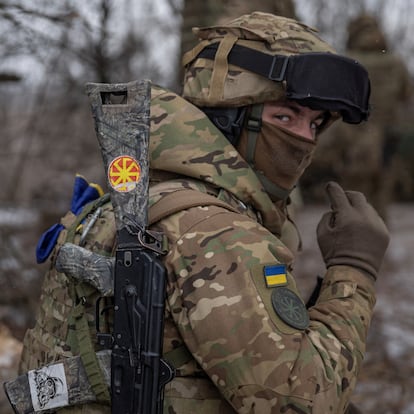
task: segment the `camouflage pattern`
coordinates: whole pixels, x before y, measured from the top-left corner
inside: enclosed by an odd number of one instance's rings
[[[59,250],[58,254],[55,261],[55,266],[58,271],[75,280],[79,280],[84,281],[98,290],[102,296],[114,296],[114,277],[115,257],[108,257],[98,254],[72,243],[65,243]]]
[[[276,2],[273,0],[260,0],[260,5],[242,0],[230,0],[223,2],[220,0],[194,0],[190,2],[185,2],[182,12],[181,43],[181,50],[184,52],[193,48],[196,44],[197,40],[191,32],[193,27],[198,26],[210,26],[214,24],[221,24],[244,14],[250,13],[259,9],[263,12],[294,18],[295,18],[295,5],[293,0],[280,0]]]
[[[81,357],[74,357],[61,359],[57,364],[62,366],[65,378],[64,391],[66,397],[70,405],[90,403],[96,402],[96,396],[91,387],[87,374],[83,365]],[[31,391],[31,386],[29,376],[27,373],[14,380],[3,383],[4,387],[10,402],[16,414],[27,414],[38,410],[33,406],[33,401],[30,397]],[[38,384],[38,398],[42,403],[42,411],[49,411],[48,403],[53,402],[54,397],[59,396],[59,389],[62,388],[62,377],[51,376],[51,373],[56,364],[49,364],[41,368],[41,380]],[[111,350],[104,350],[97,353],[97,357],[100,368],[103,370],[106,383],[109,389],[110,383],[110,372]],[[39,376],[39,371],[35,370],[35,376]]]
[[[82,291],[85,315],[88,322],[92,343],[96,344],[95,312],[95,302],[102,294],[87,284],[76,284],[74,280],[63,273],[58,272],[55,267],[56,254],[60,246],[67,240],[79,244],[83,227],[88,225],[91,215],[86,220],[84,224],[79,226],[73,213],[69,212],[60,222],[67,228],[60,234],[57,246],[51,256],[50,269],[46,272],[42,286],[39,308],[35,326],[27,331],[23,343],[23,350],[19,370],[21,374],[54,362],[79,355],[79,345],[75,320],[75,304],[80,300],[77,293]],[[102,212],[94,225],[86,236],[84,242],[84,247],[100,255],[109,256],[113,254],[116,233],[114,217],[111,204],[107,202],[102,207]],[[99,411],[88,410],[86,405],[82,412],[72,408],[58,410],[62,412],[109,413],[110,409],[100,404]],[[74,235],[68,236],[68,231],[75,231]],[[100,350],[97,344],[94,351]]]
[[[109,177],[111,163],[119,157],[132,157],[136,162],[139,169],[138,180],[129,182],[127,187],[123,182],[122,178],[117,178],[114,183],[108,180],[111,198],[113,202],[117,229],[120,234],[124,229],[127,234],[130,223],[124,217],[129,216],[134,217],[134,221],[138,227],[145,228],[147,224],[148,205],[149,167],[148,143],[149,137],[150,87],[150,81],[143,80],[126,83],[108,84],[87,83],[85,88],[88,95],[95,124],[95,129],[104,163],[104,168]],[[121,94],[125,101],[120,104],[116,101],[110,104],[111,100],[110,95]]]
[[[266,287],[262,268],[269,264],[285,264],[288,270],[286,288],[300,297],[293,275],[293,255],[280,239],[284,215],[283,208],[272,203],[253,171],[237,152],[199,110],[175,94],[154,86],[152,90],[150,151],[152,172],[151,205],[160,200],[164,194],[186,188],[209,193],[227,202],[241,213],[215,205],[191,207],[161,220],[152,227],[164,232],[168,239],[169,251],[164,260],[168,273],[164,344],[164,356],[177,367],[177,376],[165,389],[164,412],[172,414],[191,413],[209,414],[216,413],[343,413],[354,388],[365,350],[365,342],[375,300],[373,283],[359,271],[347,266],[334,266],[327,271],[319,300],[309,311],[310,324],[306,329],[296,329],[282,321],[274,311],[271,300],[273,289]],[[72,325],[65,323],[70,317],[73,300],[70,294],[72,280],[54,271],[53,266],[46,276],[41,302],[41,310],[36,327],[26,335],[22,371],[78,353],[70,342]],[[104,213],[88,236],[87,247],[107,255],[112,252],[115,230],[110,205],[103,205]],[[87,413],[108,412],[105,406],[94,405],[58,410],[65,413]],[[93,294],[86,302],[92,305]]]
[[[211,44],[219,42],[226,50],[234,44],[244,46],[271,55],[291,55],[312,52],[326,52],[335,53],[334,49],[318,37],[316,30],[289,18],[260,12],[255,12],[248,15],[244,15],[226,24],[202,28],[194,28],[194,34],[202,41],[195,48],[185,54],[183,60],[185,67],[183,97],[197,106],[243,106],[278,99],[285,94],[282,84],[267,79],[233,65],[228,65],[224,49],[221,57],[219,45],[215,60],[196,58],[197,54],[205,47]]]
[[[154,87],[152,91],[151,118],[151,137],[150,142],[151,166],[153,170],[169,172],[180,175],[197,179],[228,191],[244,203],[252,206],[255,210],[260,212],[263,222],[273,233],[280,234],[284,216],[274,205],[264,190],[259,180],[254,172],[230,143],[208,119],[203,112],[172,92],[166,91],[161,88]]]
[[[185,348],[194,357],[178,366],[178,377],[167,386],[165,393],[165,413],[198,412],[205,413],[264,412],[340,413],[344,411],[354,387],[365,349],[365,339],[375,300],[372,282],[356,270],[344,266],[332,267],[327,274],[319,300],[309,313],[311,322],[306,330],[294,329],[278,318],[271,304],[272,289],[266,288],[262,274],[263,266],[270,263],[283,263],[292,268],[292,255],[268,224],[245,214],[239,215],[216,206],[190,208],[161,221],[158,226],[168,237],[170,249],[165,261],[168,271],[168,292],[164,350],[167,357],[175,349]],[[175,185],[228,194],[259,213],[257,217],[269,217],[275,207],[263,192],[256,178],[230,145],[212,127],[208,127],[202,114],[178,97],[161,89],[154,89],[153,96],[151,150],[153,167],[192,178],[158,184],[156,191],[162,193]],[[297,292],[293,276],[288,274],[289,288]]]
[[[24,347],[21,364],[19,371],[21,373],[58,360],[65,357],[70,357],[78,354],[76,335],[73,322],[73,312],[75,297],[71,280],[64,273],[60,273],[55,269],[54,264],[56,253],[60,246],[67,240],[67,230],[63,230],[59,237],[58,244],[51,258],[51,265],[49,270],[46,274],[43,282],[37,321],[34,328],[27,331],[24,341]],[[101,255],[110,256],[114,250],[115,232],[114,218],[111,205],[107,203],[103,206],[101,215],[86,237],[84,247]],[[94,324],[95,316],[95,303],[100,293],[85,284],[85,293],[90,294],[84,299],[92,335],[96,333]],[[61,221],[69,228],[76,221],[72,213],[68,213]],[[78,243],[82,229],[78,228],[74,238],[74,243]]]

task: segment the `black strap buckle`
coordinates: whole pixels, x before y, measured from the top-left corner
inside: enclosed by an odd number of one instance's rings
[[[257,132],[260,132],[261,130],[262,124],[262,120],[254,117],[251,117],[247,120],[246,127],[249,131]]]
[[[247,120],[246,125],[247,130],[254,132],[259,133],[262,127],[262,117],[263,105],[261,104],[256,104],[251,106],[251,111]]]
[[[289,60],[289,56],[283,56],[278,55],[274,56],[271,63],[269,72],[267,76],[269,80],[280,82],[284,80],[287,67]]]

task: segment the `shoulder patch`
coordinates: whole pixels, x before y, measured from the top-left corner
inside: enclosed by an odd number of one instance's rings
[[[271,296],[272,305],[277,315],[287,324],[297,329],[303,330],[307,328],[309,324],[309,315],[305,305],[296,293],[285,287],[278,287],[273,289]]]
[[[268,265],[263,265],[263,273],[265,280],[267,288],[272,288],[278,286],[283,286],[287,285],[287,272],[285,264],[272,264]]]
[[[273,291],[280,289],[286,289],[295,294],[297,298],[303,305],[306,311],[305,306],[300,298],[296,288],[295,282],[289,272],[286,264],[278,263],[276,261],[272,263],[252,265],[250,273],[259,295],[261,301],[266,309],[271,320],[280,332],[284,334],[292,334],[297,333],[298,328],[294,325],[286,321],[287,318],[282,318],[275,309],[273,302]],[[266,273],[276,276],[276,271],[280,271],[284,268],[285,272],[286,282],[284,285],[283,283],[269,287],[266,278],[267,278]],[[281,265],[282,267],[277,269],[271,267]],[[279,282],[281,282],[284,276],[280,276]]]

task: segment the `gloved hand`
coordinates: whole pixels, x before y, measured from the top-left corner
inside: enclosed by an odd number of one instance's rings
[[[336,182],[329,182],[326,189],[331,205],[331,211],[324,214],[317,227],[317,240],[327,268],[336,265],[348,265],[364,271],[376,279],[386,250],[389,242],[389,233],[383,221],[371,205],[367,202],[365,197],[362,193],[354,191],[344,191]]]

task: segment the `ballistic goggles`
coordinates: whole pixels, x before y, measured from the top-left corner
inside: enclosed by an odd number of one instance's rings
[[[272,81],[286,83],[286,97],[296,101],[315,110],[320,110],[340,113],[344,122],[356,124],[368,119],[369,114],[370,81],[366,69],[355,60],[330,53],[321,53],[315,52],[288,56],[282,55],[270,55],[237,44],[233,46],[228,56],[228,63],[260,75]],[[215,43],[206,47],[198,54],[198,58],[214,59],[219,44]]]

